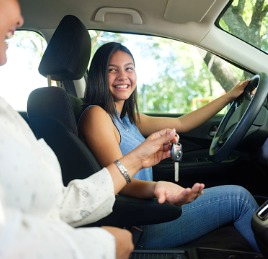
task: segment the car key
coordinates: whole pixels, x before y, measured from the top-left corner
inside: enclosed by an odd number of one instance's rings
[[[174,170],[175,178],[175,182],[178,182],[179,180],[179,162],[181,161],[183,152],[182,151],[182,146],[179,142],[177,143],[173,143],[171,147],[171,158],[174,162]]]

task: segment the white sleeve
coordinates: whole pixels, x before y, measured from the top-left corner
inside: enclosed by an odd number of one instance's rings
[[[74,180],[69,183],[67,187],[64,188],[63,200],[60,206],[60,215],[61,219],[75,227],[91,223],[96,221],[106,216],[111,213],[114,204],[115,198],[113,182],[111,176],[109,172],[105,167],[102,170],[96,173],[85,179],[81,180]]]
[[[12,259],[16,258],[25,259],[47,259],[45,258],[56,259],[60,258],[69,259],[85,259],[89,258],[100,259],[115,259],[115,241],[113,236],[105,230],[100,228],[81,228],[75,229],[63,222],[58,220],[49,220],[45,217],[38,215],[25,214],[18,210],[11,209],[4,206],[0,198],[0,259]]]

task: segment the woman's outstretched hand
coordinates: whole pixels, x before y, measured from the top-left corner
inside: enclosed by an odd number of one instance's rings
[[[193,188],[184,188],[179,185],[175,184],[171,182],[161,181],[160,181],[156,183],[154,192],[160,204],[167,202],[170,204],[178,206],[188,203],[189,203],[193,201],[201,195],[205,186],[204,184],[200,183],[196,183],[191,187]]]

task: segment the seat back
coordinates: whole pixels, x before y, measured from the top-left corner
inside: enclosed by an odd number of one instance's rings
[[[29,96],[28,101],[28,109],[29,123],[37,138],[44,138],[47,143],[53,150],[57,156],[61,166],[63,182],[66,186],[73,178],[79,179],[83,179],[100,170],[101,168],[94,156],[84,143],[79,139],[73,107],[68,95],[63,88],[55,87],[45,87],[33,90]],[[72,97],[73,101],[77,103],[77,106],[81,105],[82,101],[78,98]]]

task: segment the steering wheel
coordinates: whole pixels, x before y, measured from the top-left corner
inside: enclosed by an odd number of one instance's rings
[[[251,78],[249,83],[246,87],[243,93],[231,103],[231,105],[226,114],[223,118],[215,135],[211,143],[209,153],[209,159],[215,162],[220,162],[225,159],[240,142],[246,135],[252,125],[254,121],[265,101],[267,97],[268,93],[268,77],[266,73],[261,73],[256,75]],[[252,91],[255,89],[254,95],[252,95]]]

